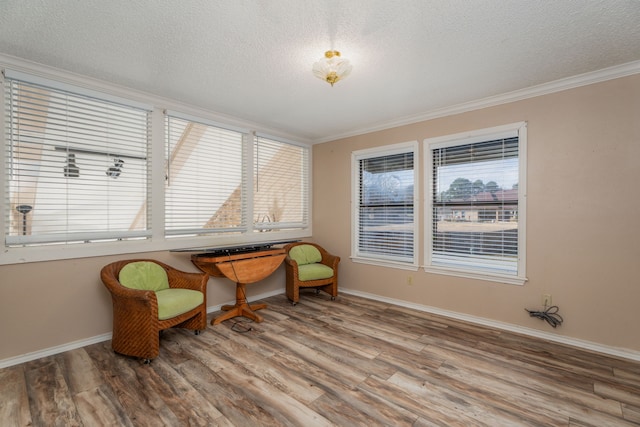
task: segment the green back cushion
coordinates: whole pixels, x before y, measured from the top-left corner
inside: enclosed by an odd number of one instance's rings
[[[299,266],[303,265],[316,263],[322,261],[322,256],[319,250],[315,247],[311,245],[297,245],[290,249],[289,254],[290,258],[296,261]]]
[[[158,305],[158,316],[159,320],[166,320],[187,312],[197,307],[202,304],[204,300],[204,296],[202,292],[193,290],[176,288],[157,291],[156,294]]]
[[[147,290],[158,291],[169,288],[168,278],[165,270],[156,263],[144,261],[130,263],[123,267],[119,274],[119,280],[122,285],[129,288],[141,290]]]
[[[332,277],[334,273],[332,268],[320,263],[315,263],[309,264],[302,265],[298,267],[298,277],[300,281],[317,280],[324,279]]]

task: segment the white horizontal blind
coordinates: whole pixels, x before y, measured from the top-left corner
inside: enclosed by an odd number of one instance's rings
[[[357,255],[376,259],[404,262],[414,262],[414,151],[405,152],[380,156],[366,157],[358,159],[359,175],[357,245]]]
[[[149,237],[147,177],[148,157],[148,142],[150,138],[149,113],[146,109],[98,98],[99,94],[85,95],[80,87],[77,92],[47,86],[39,79],[37,83],[8,78],[5,83],[5,166],[8,190],[6,244],[10,246],[85,242]]]
[[[229,130],[183,118],[167,115],[165,120],[167,141],[165,158],[166,166],[165,213],[165,235],[170,236],[201,235],[215,233],[238,233],[246,230],[246,179],[243,164],[243,133],[233,130]]]
[[[433,238],[431,260],[432,265],[510,275],[518,275],[518,244],[519,194],[518,190],[519,170],[518,136],[485,141],[459,144],[433,149],[432,230]]]
[[[286,229],[300,229],[308,227],[309,199],[308,179],[309,171],[309,148],[278,141],[259,136],[254,141],[254,178],[253,217],[254,231],[276,231]]]

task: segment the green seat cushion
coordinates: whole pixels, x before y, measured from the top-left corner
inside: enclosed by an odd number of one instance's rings
[[[296,261],[299,266],[309,264],[317,263],[322,260],[322,256],[319,250],[315,246],[302,244],[304,245],[297,245],[290,249],[289,254],[290,258]]]
[[[128,263],[121,270],[119,274],[119,281],[122,285],[133,289],[158,291],[169,288],[167,273],[161,266],[153,262],[143,261]]]
[[[300,281],[318,280],[332,277],[334,274],[333,269],[323,264],[317,263],[309,264],[299,265],[298,270],[298,277]]]
[[[195,308],[203,303],[204,297],[202,292],[188,289],[174,288],[157,291],[156,293],[158,305],[158,316],[159,320],[164,320],[169,319],[189,311]]]

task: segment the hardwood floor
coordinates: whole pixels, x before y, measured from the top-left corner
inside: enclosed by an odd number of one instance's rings
[[[383,303],[343,294],[335,301],[305,291],[298,306],[292,307],[283,295],[267,298],[263,324],[249,323],[240,318],[209,327],[199,337],[185,330],[169,330],[162,334],[160,356],[149,365],[113,353],[109,341],[0,370],[0,425],[5,426],[214,426],[436,426],[617,426],[640,425],[640,363],[617,359]]]

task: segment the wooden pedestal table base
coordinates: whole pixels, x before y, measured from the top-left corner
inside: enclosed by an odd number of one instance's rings
[[[242,316],[250,319],[257,323],[263,322],[263,318],[254,311],[266,308],[268,304],[253,304],[249,305],[246,299],[245,287],[245,283],[236,283],[236,301],[235,305],[222,305],[221,310],[228,312],[211,320],[211,325],[216,325],[224,321],[235,317]]]
[[[234,317],[242,316],[253,320],[258,323],[264,319],[254,311],[266,308],[267,304],[248,304],[246,298],[245,285],[262,280],[272,274],[280,265],[286,256],[286,250],[279,248],[254,252],[216,256],[211,256],[206,254],[192,255],[192,261],[198,268],[214,277],[225,277],[236,283],[236,304],[223,306],[222,310],[227,312],[210,321],[213,326]]]

